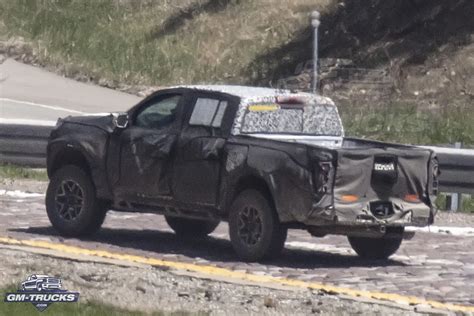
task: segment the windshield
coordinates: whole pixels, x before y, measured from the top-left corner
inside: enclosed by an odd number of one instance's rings
[[[340,119],[336,107],[332,105],[306,104],[252,104],[248,106],[243,122],[241,132],[246,133],[296,134],[328,136],[342,136],[343,132]]]

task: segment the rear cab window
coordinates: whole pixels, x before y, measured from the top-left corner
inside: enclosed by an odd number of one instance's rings
[[[340,118],[336,106],[329,104],[320,104],[310,101],[304,101],[295,102],[293,101],[288,103],[282,102],[259,102],[249,103],[246,109],[240,131],[243,134],[261,133],[270,134],[290,134],[305,135],[328,136],[343,136],[343,130]]]

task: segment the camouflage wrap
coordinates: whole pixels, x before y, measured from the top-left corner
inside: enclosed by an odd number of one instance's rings
[[[292,109],[290,108],[284,108],[268,111],[250,111],[248,107],[255,104],[268,105],[275,104],[275,97],[263,97],[248,99],[243,99],[238,110],[232,131],[235,136],[241,133],[292,133],[299,134],[320,135],[343,136],[344,132],[337,108],[330,100],[323,97],[303,94],[297,96],[304,100],[306,105],[304,107]]]

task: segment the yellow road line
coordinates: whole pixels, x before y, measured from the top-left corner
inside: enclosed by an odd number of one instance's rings
[[[397,303],[403,303],[411,305],[428,305],[434,308],[453,311],[468,312],[474,312],[474,306],[468,306],[446,303],[430,300],[426,300],[418,297],[387,293],[357,290],[353,289],[340,287],[316,282],[309,282],[292,279],[261,275],[255,275],[250,273],[234,271],[223,268],[210,266],[151,258],[134,255],[115,253],[102,250],[94,250],[43,241],[33,240],[20,240],[7,237],[0,237],[0,244],[19,245],[48,249],[71,254],[93,256],[130,262],[146,264],[154,266],[163,266],[179,270],[183,270],[205,274],[212,276],[243,280],[260,283],[276,284],[300,288],[319,290],[352,297],[358,297],[389,301]]]

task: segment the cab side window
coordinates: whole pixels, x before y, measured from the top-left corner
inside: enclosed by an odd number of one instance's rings
[[[222,123],[223,118],[228,105],[227,101],[222,101],[217,99],[207,98],[198,98],[196,102],[192,113],[189,121],[189,125],[200,126],[204,126],[216,128],[220,128]]]
[[[160,129],[172,125],[176,120],[176,115],[177,107],[181,98],[180,94],[158,98],[155,100],[151,100],[149,104],[139,111],[135,119],[135,125],[139,127],[155,129]]]

